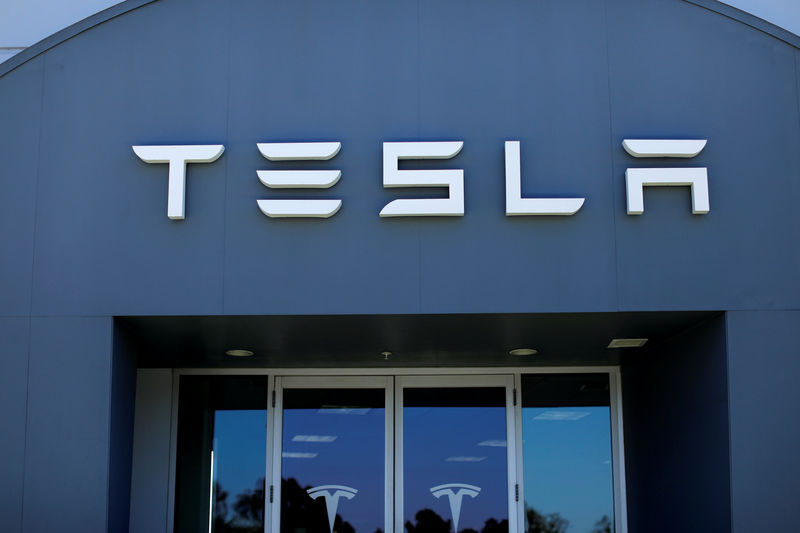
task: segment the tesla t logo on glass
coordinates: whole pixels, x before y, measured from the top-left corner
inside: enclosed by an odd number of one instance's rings
[[[464,216],[464,169],[399,170],[399,161],[414,159],[420,160],[449,159],[458,154],[465,144],[461,141],[443,142],[383,142],[383,184],[385,188],[404,187],[445,187],[449,193],[443,198],[396,199],[384,206],[378,214],[382,217],[439,216]],[[284,169],[257,171],[257,178],[268,188],[304,189],[309,188],[332,188],[340,179],[343,173],[337,169],[313,170],[292,168],[291,161],[325,161],[333,159],[341,149],[341,142],[301,142],[297,143],[257,143],[257,149],[267,160],[286,164]],[[709,201],[707,169],[703,167],[664,167],[660,168],[626,168],[627,214],[640,216],[644,210],[644,186],[690,186],[693,214],[709,213]],[[186,166],[190,163],[210,163],[217,160],[224,151],[224,145],[156,145],[132,147],[136,155],[146,163],[168,163],[168,218],[182,220],[185,216]],[[572,216],[584,205],[585,197],[549,198],[521,197],[520,141],[505,141],[506,216],[546,215]],[[343,205],[340,199],[301,199],[259,199],[257,204],[262,213],[271,218],[292,217],[326,218],[335,215]],[[634,158],[691,158],[700,153],[708,141],[700,140],[625,139],[622,147]]]
[[[473,498],[477,497],[481,490],[481,488],[477,486],[461,483],[449,483],[430,488],[432,495],[437,498],[444,496],[448,497],[452,517],[454,525],[453,532],[458,533],[458,526],[463,498],[465,496],[469,496]]]
[[[333,528],[340,498],[343,497],[349,500],[353,499],[358,492],[358,490],[354,488],[341,485],[322,485],[306,490],[311,498],[316,499],[322,497],[325,501],[330,532],[333,533]]]

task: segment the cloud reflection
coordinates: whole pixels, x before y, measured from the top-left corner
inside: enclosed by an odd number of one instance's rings
[[[295,435],[292,439],[293,442],[317,442],[326,443],[333,442],[339,437],[330,435]]]
[[[493,447],[506,447],[507,445],[506,441],[504,440],[487,440],[480,442],[477,444],[478,446]]]
[[[545,411],[541,413],[533,418],[535,420],[560,421],[572,421],[579,420],[591,414],[590,412],[580,411],[570,411],[553,410],[549,411]]]
[[[335,406],[324,406],[317,411],[318,414],[340,414],[365,415],[372,409],[368,408],[351,407]]]

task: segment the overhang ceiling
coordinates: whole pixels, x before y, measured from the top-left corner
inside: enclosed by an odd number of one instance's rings
[[[709,311],[684,312],[517,314],[293,316],[139,317],[120,317],[116,319],[122,344],[136,353],[139,367],[343,367],[551,366],[572,365],[617,365],[622,355],[639,357],[666,340],[720,313]],[[608,349],[611,338],[648,338],[645,348]],[[525,357],[511,356],[508,351],[514,348],[534,348],[539,354]],[[246,349],[255,353],[251,357],[237,358],[224,355],[230,349]],[[387,361],[380,353],[385,351],[393,352]]]

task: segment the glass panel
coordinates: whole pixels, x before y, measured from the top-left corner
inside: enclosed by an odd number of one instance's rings
[[[264,517],[264,495],[266,462],[267,378],[262,376],[182,376],[180,384],[176,489],[175,532],[252,533],[263,531]]]
[[[507,470],[505,389],[501,387],[489,388],[403,388],[403,519],[407,533],[438,533],[459,532],[504,533],[508,531]]]
[[[281,512],[281,533],[369,533],[382,532],[384,528],[385,476],[385,391],[381,389],[288,389],[284,391],[283,410]]]
[[[527,375],[522,377],[523,454],[526,533],[610,533],[614,531],[614,510],[609,388],[608,374],[576,374]]]

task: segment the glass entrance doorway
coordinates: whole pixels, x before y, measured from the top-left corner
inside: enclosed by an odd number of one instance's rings
[[[280,511],[273,510],[272,530],[286,533],[370,533],[406,530],[410,533],[482,531],[491,523],[493,532],[502,533],[509,531],[509,518],[515,517],[509,496],[509,456],[513,457],[513,436],[509,422],[513,376],[494,376],[490,379],[470,377],[326,378],[278,377],[276,383],[277,404],[274,463],[273,486],[279,489]]]
[[[511,376],[471,377],[424,377],[397,377],[395,408],[396,432],[396,470],[397,480],[395,497],[397,518],[395,530],[411,533],[425,533],[429,531],[460,531],[504,533],[509,531],[509,520],[514,521],[512,482],[515,476],[508,468],[514,455],[514,439],[511,407],[513,380]]]
[[[180,378],[174,500],[174,532],[249,533],[625,533],[620,420],[615,373],[602,371],[492,374],[361,376],[322,375],[186,376]]]
[[[392,422],[391,378],[320,378],[280,377],[276,381],[276,409],[283,413],[276,418],[273,486],[276,490],[274,498],[281,506],[273,506],[272,529],[284,533],[371,533],[388,530],[392,515],[387,496],[392,490],[391,462],[392,440],[389,433]]]

